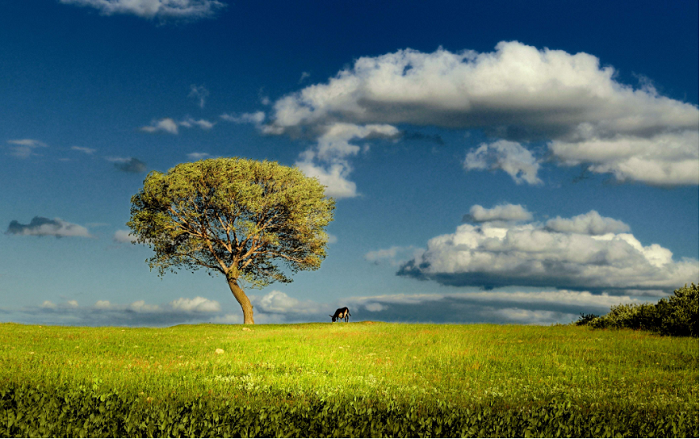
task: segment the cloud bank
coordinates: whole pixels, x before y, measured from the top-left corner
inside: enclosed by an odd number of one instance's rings
[[[361,57],[350,67],[341,71],[325,83],[312,85],[275,101],[269,123],[263,129],[267,134],[307,135],[322,141],[336,126],[365,128],[369,126],[394,127],[399,124],[459,129],[479,129],[499,140],[482,145],[468,154],[464,163],[465,169],[503,169],[519,183],[538,184],[538,161],[522,142],[545,141],[552,159],[563,166],[584,165],[592,172],[613,174],[619,181],[636,181],[654,185],[698,185],[698,110],[695,106],[662,96],[648,84],[636,89],[616,81],[613,67],[601,67],[598,58],[586,53],[570,54],[561,50],[539,49],[514,41],[499,43],[493,52],[480,53],[468,50],[455,53],[442,49],[427,53],[407,49],[375,57]]]
[[[356,296],[333,302],[320,302],[296,299],[280,291],[274,290],[262,296],[249,296],[254,307],[256,323],[330,322],[330,313],[345,305],[351,309],[351,322],[367,320],[395,322],[554,324],[575,321],[581,313],[605,314],[611,306],[623,303],[640,303],[646,300],[631,296],[596,295],[586,291],[557,290],[527,291],[489,291],[417,294],[394,294],[374,296]],[[92,305],[81,305],[73,299],[58,304],[46,299],[41,305],[12,310],[0,308],[0,321],[13,321],[26,323],[91,326],[170,326],[180,324],[209,322],[213,323],[242,324],[242,313],[237,303],[227,299],[224,307],[217,301],[198,296],[194,298],[181,298],[162,304],[148,304],[143,299],[127,304],[118,304],[105,300],[98,300]]]
[[[557,217],[544,225],[534,222],[523,224],[486,222],[479,225],[467,224],[459,225],[454,233],[438,236],[428,241],[426,249],[402,265],[397,274],[424,280],[432,280],[444,285],[492,288],[510,286],[548,287],[595,291],[606,291],[616,294],[626,291],[660,291],[670,292],[686,283],[698,282],[698,260],[674,260],[671,251],[655,243],[645,247],[631,233],[622,233],[629,230],[629,226],[620,221],[600,216],[595,210],[586,214],[567,219]],[[481,213],[481,209],[471,208],[477,216],[503,218],[495,212],[491,215]]]

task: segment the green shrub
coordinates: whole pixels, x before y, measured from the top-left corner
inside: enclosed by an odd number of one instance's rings
[[[610,312],[603,316],[586,320],[586,323],[579,323],[589,316],[582,315],[576,325],[586,324],[594,328],[623,329],[621,328],[648,330],[664,335],[681,336],[691,336],[698,337],[699,318],[698,313],[699,306],[698,301],[698,286],[691,283],[690,288],[686,285],[674,291],[674,295],[667,298],[663,298],[656,304],[645,303],[641,304],[623,304],[612,306]]]
[[[669,335],[698,337],[699,315],[699,302],[698,285],[691,283],[691,287],[685,286],[674,291],[674,295],[660,300],[656,306],[660,319],[658,330],[661,334]]]
[[[587,314],[581,313],[579,318],[575,323],[576,326],[583,326],[587,325],[593,320],[601,316],[594,314]]]

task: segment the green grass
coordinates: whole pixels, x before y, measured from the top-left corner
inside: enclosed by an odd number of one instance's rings
[[[428,404],[448,402],[455,407],[494,405],[505,407],[538,407],[551,401],[564,401],[580,407],[632,408],[650,413],[683,411],[698,413],[698,339],[663,337],[645,332],[627,330],[611,331],[572,326],[454,325],[398,324],[362,322],[326,324],[258,325],[245,330],[241,325],[186,325],[167,328],[100,328],[32,326],[0,323],[0,389],[23,384],[50,390],[82,386],[95,392],[115,392],[132,395],[151,404],[169,400],[189,401],[203,396],[230,401],[267,401],[276,403],[303,404],[318,401],[349,401],[355,399],[403,404]]]

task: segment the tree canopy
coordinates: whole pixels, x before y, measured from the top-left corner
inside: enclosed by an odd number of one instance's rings
[[[307,177],[297,168],[284,166],[275,162],[250,160],[241,158],[220,158],[180,164],[164,174],[153,170],[145,179],[143,188],[131,199],[131,219],[127,224],[138,242],[152,247],[156,254],[147,261],[152,269],[158,269],[160,275],[179,269],[196,270],[203,267],[211,273],[219,273],[225,276],[234,295],[243,309],[245,323],[254,323],[252,305],[240,286],[244,284],[261,288],[273,282],[292,282],[290,275],[300,270],[318,270],[326,254],[328,239],[325,228],[332,220],[336,201],[324,195],[324,187],[314,178]]]

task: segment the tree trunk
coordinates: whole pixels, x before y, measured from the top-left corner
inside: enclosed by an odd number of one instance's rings
[[[231,290],[234,296],[238,302],[241,306],[244,316],[244,324],[254,324],[253,313],[253,307],[251,304],[249,299],[244,292],[237,283],[235,279],[229,279],[228,282]]]

